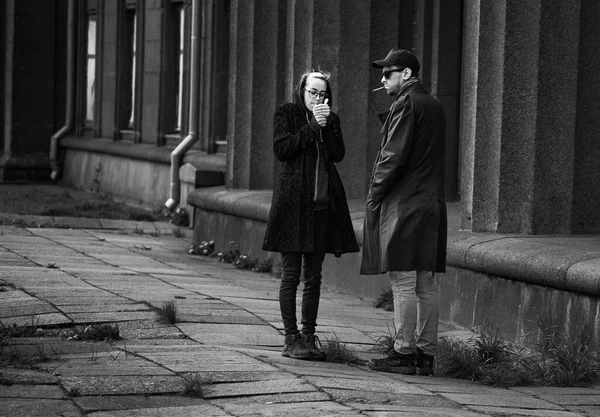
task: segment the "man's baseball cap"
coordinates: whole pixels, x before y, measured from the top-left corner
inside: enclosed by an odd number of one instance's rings
[[[414,72],[418,72],[420,68],[420,64],[418,60],[415,55],[411,52],[407,50],[394,48],[390,50],[385,59],[381,60],[377,60],[372,62],[372,66],[379,69],[388,66],[398,66],[402,67],[409,68]]]

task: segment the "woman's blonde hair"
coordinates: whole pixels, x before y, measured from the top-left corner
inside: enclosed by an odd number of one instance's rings
[[[322,70],[318,67],[313,67],[308,69],[302,74],[298,83],[295,90],[296,94],[301,94],[305,88],[308,77],[313,77],[325,81],[327,87],[328,95],[330,95],[330,88],[329,79],[331,75],[330,73]]]

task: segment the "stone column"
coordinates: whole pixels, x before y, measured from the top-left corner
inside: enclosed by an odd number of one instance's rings
[[[231,0],[230,48],[230,65],[227,143],[228,150],[227,161],[226,187],[233,188],[263,189],[272,187],[273,154],[272,149],[272,120],[276,104],[277,80],[277,51],[279,16],[279,0]]]
[[[104,9],[102,14],[103,36],[100,46],[103,59],[102,64],[102,72],[98,75],[102,80],[101,103],[101,111],[102,117],[99,121],[101,125],[99,134],[103,137],[111,137],[115,136],[116,124],[117,92],[117,49],[119,24],[119,8],[120,2],[114,1],[106,1],[102,2]]]
[[[460,86],[461,76],[463,5],[463,0],[433,0],[429,6],[427,2],[419,3],[417,16],[420,23],[417,25],[416,50],[422,65],[421,76],[423,83],[433,96],[437,97],[444,107],[447,125],[446,134],[446,162],[445,166],[446,184],[446,201],[455,201],[458,196],[459,145],[459,134],[461,91]]]
[[[140,106],[137,110],[137,116],[140,120],[141,133],[140,138],[143,142],[156,144],[161,142],[163,138],[159,133],[161,129],[161,111],[159,103],[161,103],[161,77],[165,70],[164,50],[163,46],[166,41],[163,37],[164,33],[161,29],[164,24],[164,14],[169,12],[163,9],[162,5],[151,2],[145,2],[145,10],[138,10],[140,18],[139,22],[143,25],[142,30],[143,34],[142,38],[143,44],[140,52],[143,56],[139,62],[143,62],[142,78],[138,84],[143,86],[137,96],[141,95],[141,100],[136,101]],[[164,105],[173,105],[173,103],[164,103]],[[171,42],[170,46],[175,47]]]
[[[598,28],[600,24],[600,2],[584,1],[581,6],[579,33],[579,58],[577,66],[577,88],[574,165],[575,169],[573,180],[571,227],[574,233],[600,233],[600,210],[598,206],[600,199],[600,134],[600,56],[597,51],[600,47],[600,32]],[[567,63],[566,67],[570,72],[575,63],[570,63],[561,58],[560,63]]]
[[[461,118],[462,154],[461,192],[462,196],[462,228],[480,232],[527,233],[564,233],[570,231],[573,190],[578,51],[579,47],[580,3],[529,1],[483,2],[476,0],[465,0],[465,29],[463,54],[463,106]]]

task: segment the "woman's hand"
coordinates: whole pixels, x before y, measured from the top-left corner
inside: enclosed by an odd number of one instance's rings
[[[327,120],[331,112],[331,110],[327,103],[328,103],[328,99],[326,97],[323,104],[315,104],[313,107],[313,114],[316,120],[322,127],[326,126]]]

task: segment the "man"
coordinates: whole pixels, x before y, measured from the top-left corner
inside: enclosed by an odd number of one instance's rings
[[[371,370],[408,374],[432,375],[437,345],[438,321],[438,291],[434,276],[434,272],[445,272],[447,233],[447,219],[444,190],[445,134],[446,124],[442,104],[424,89],[418,75],[420,67],[418,59],[408,50],[392,49],[384,59],[371,62],[374,68],[382,69],[381,81],[388,95],[395,98],[381,130],[383,138],[372,172],[365,216],[361,275],[383,274],[389,271],[394,299],[394,317],[396,332],[393,351],[383,359],[371,359],[368,365]]]

